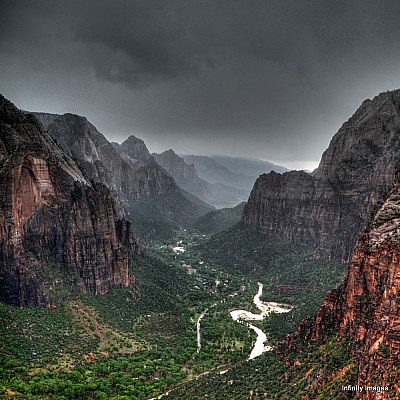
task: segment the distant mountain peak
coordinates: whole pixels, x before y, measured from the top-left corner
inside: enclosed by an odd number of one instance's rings
[[[169,149],[160,154],[153,154],[157,162],[173,176],[179,186],[188,192],[196,196],[206,203],[218,208],[225,207],[232,207],[243,201],[247,200],[248,195],[247,191],[236,187],[230,186],[222,182],[217,184],[208,182],[208,181],[199,177],[194,163],[188,162],[182,157],[176,154],[174,150]]]
[[[250,191],[255,181],[259,175],[274,169],[278,172],[284,172],[288,170],[284,167],[278,166],[267,161],[256,159],[218,155],[212,155],[208,156],[200,155],[182,155],[187,163],[193,163],[200,177],[212,183],[219,183]]]
[[[120,145],[116,143],[111,144],[101,132],[84,117],[74,114],[68,113],[61,115],[56,115],[40,113],[34,113],[37,117],[65,151],[79,161],[80,165],[89,177],[96,182],[102,182],[117,194],[117,198],[122,201],[129,199],[148,197],[155,194],[174,193],[179,190],[171,176],[160,167],[157,177],[160,181],[155,184],[153,179],[151,184],[149,176],[143,168],[139,174],[137,170],[144,165],[151,156],[143,140],[131,135]]]
[[[193,179],[193,178],[197,177],[197,172],[193,164],[187,164],[184,159],[176,154],[174,150],[169,149],[160,154],[153,154],[157,162],[170,173],[174,178],[179,180],[180,178],[185,179],[189,178]]]
[[[349,124],[354,127],[359,126],[364,123],[378,113],[390,111],[388,110],[391,109],[398,113],[400,109],[400,89],[396,90],[383,92],[375,96],[372,100],[368,99],[364,100],[360,106],[344,125],[345,126]]]
[[[142,139],[138,138],[133,135],[130,135],[119,147],[119,151],[126,154],[132,158],[138,160],[145,161],[151,156],[146,145]]]

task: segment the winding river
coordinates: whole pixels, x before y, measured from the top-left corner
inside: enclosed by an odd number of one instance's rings
[[[260,300],[263,288],[263,283],[258,282],[259,289],[253,299],[254,303],[260,311],[260,314],[255,314],[245,310],[234,310],[230,312],[232,319],[242,324],[255,331],[257,335],[257,339],[248,359],[249,360],[256,358],[266,351],[271,351],[272,347],[269,345],[265,345],[267,338],[266,334],[259,328],[248,322],[249,321],[258,321],[262,320],[271,313],[285,313],[291,311],[293,307],[289,305],[272,302],[264,302]]]
[[[264,302],[260,300],[263,289],[263,284],[258,281],[258,291],[254,297],[253,300],[255,304],[260,311],[260,314],[255,314],[245,310],[234,310],[230,312],[230,314],[233,320],[255,331],[257,335],[257,338],[249,357],[248,360],[251,360],[259,356],[265,352],[272,350],[272,346],[264,344],[267,342],[267,336],[261,329],[249,323],[248,321],[260,321],[262,320],[271,313],[286,313],[293,309],[292,306],[285,304],[280,304],[273,302]],[[197,328],[197,352],[199,353],[201,349],[201,342],[200,323],[209,309],[205,309],[200,315],[197,320],[196,326]],[[156,400],[161,399],[170,393],[170,391],[150,399],[151,400]],[[229,369],[218,372],[222,374],[226,373]],[[211,371],[208,371],[202,375],[209,373]],[[213,307],[217,304],[213,304]]]

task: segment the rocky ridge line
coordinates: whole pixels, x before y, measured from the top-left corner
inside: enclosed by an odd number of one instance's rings
[[[242,221],[257,228],[261,232],[286,242],[306,245],[314,247],[316,257],[323,260],[337,259],[345,262],[349,260],[355,243],[355,239],[366,225],[372,213],[381,203],[394,181],[396,163],[400,158],[400,90],[378,94],[373,100],[365,100],[358,110],[337,132],[323,155],[318,168],[312,175],[301,171],[293,171],[282,174],[273,172],[261,175],[256,182],[242,216]]]
[[[114,196],[122,203],[126,201],[144,198],[154,195],[160,195],[180,192],[173,178],[150,157],[147,147],[142,140],[132,136],[128,137],[122,144],[111,143],[84,117],[73,114],[56,115],[41,113],[34,113],[43,124],[50,134],[70,156],[75,158],[88,176],[96,182],[103,183],[114,192]]]

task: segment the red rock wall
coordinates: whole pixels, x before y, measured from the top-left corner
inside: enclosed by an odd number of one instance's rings
[[[350,339],[352,353],[359,372],[357,382],[349,382],[349,384],[362,386],[387,385],[391,390],[380,394],[372,392],[357,393],[359,397],[364,399],[379,399],[400,398],[399,370],[400,362],[400,176],[398,176],[394,187],[357,244],[352,256],[346,280],[339,288],[328,293],[316,317],[315,324],[305,322],[300,325],[296,334],[289,337],[283,347],[285,352],[296,351],[296,342],[300,340],[326,340],[333,335],[338,335],[344,339]]]
[[[0,97],[0,294],[1,300],[19,306],[49,306],[54,300],[48,288],[54,286],[76,293],[104,294],[114,285],[127,287],[135,283],[129,272],[129,266],[132,261],[132,254],[140,252],[132,235],[129,222],[117,220],[114,202],[108,189],[103,185],[90,183],[77,166],[54,142],[50,136],[41,130],[41,126],[35,119],[20,112],[4,98]],[[62,287],[58,281],[61,275],[63,280]]]

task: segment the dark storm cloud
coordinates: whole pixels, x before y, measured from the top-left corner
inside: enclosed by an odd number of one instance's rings
[[[400,55],[399,49],[400,29],[400,3],[396,1],[239,1],[193,0],[171,1],[17,1],[1,3],[0,26],[0,67],[4,79],[0,88],[22,107],[64,112],[71,111],[88,115],[103,132],[120,140],[132,131],[146,140],[157,150],[176,146],[179,151],[196,152],[218,152],[263,156],[271,158],[317,160],[332,134],[362,100],[384,90],[399,87]]]
[[[66,26],[73,29],[75,39],[85,44],[87,51],[100,77],[114,81],[133,82],[155,78],[174,78],[188,74],[194,74],[205,68],[215,68],[224,63],[233,64],[244,62],[256,63],[261,59],[284,66],[297,66],[297,72],[307,74],[307,65],[319,61],[332,62],[352,51],[364,48],[374,48],[398,38],[398,19],[400,6],[398,2],[386,9],[378,2],[324,1],[237,1],[233,0],[223,1],[210,0],[154,1],[145,0],[130,2],[79,2],[75,7],[69,2],[65,15],[72,10],[69,18],[72,23]],[[61,11],[56,7],[56,20]]]

